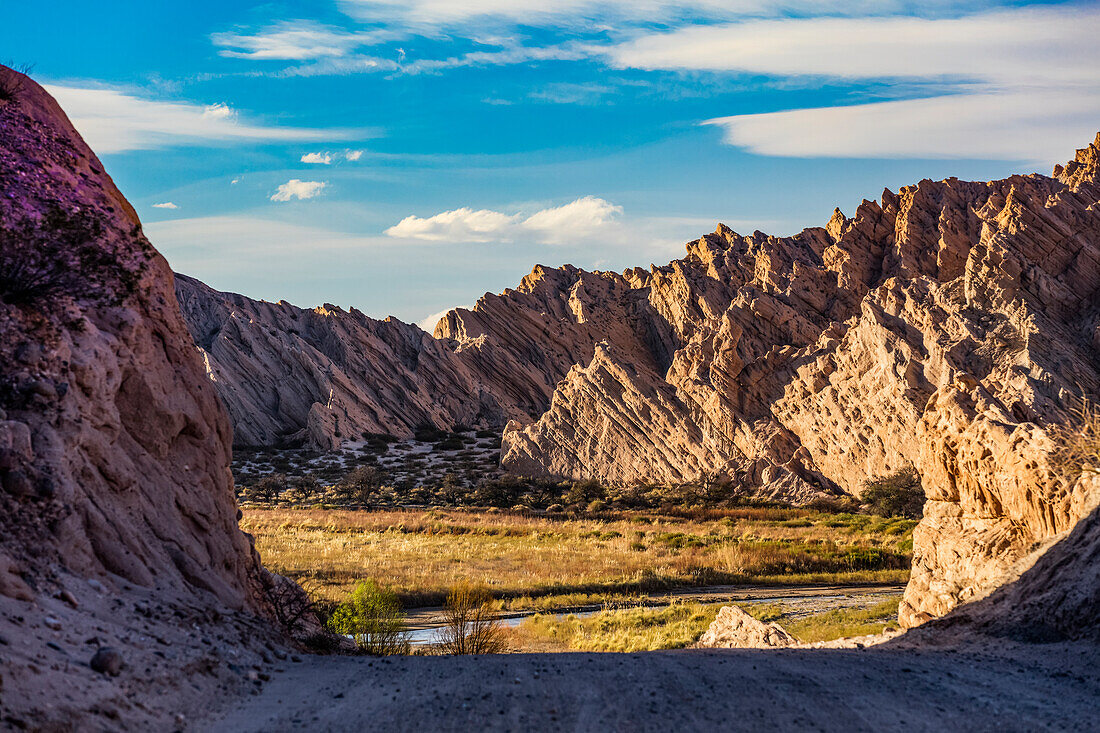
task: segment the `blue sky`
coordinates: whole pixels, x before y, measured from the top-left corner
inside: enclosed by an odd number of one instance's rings
[[[227,290],[309,306],[328,302],[412,321],[514,285],[535,263],[613,269],[667,262],[720,220],[738,231],[788,234],[826,221],[836,204],[850,214],[860,201],[927,177],[991,178],[1049,167],[1089,141],[1100,126],[1100,2],[1074,3],[818,0],[352,0],[155,3],[13,3],[0,30],[3,61],[34,64],[33,76],[56,95],[143,218],[148,235],[176,269]]]

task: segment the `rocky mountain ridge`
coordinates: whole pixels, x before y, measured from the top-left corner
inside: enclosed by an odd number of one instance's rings
[[[866,480],[914,465],[929,500],[915,539],[914,573],[901,616],[911,626],[981,594],[1033,543],[1065,530],[1088,512],[1093,493],[1054,474],[1048,459],[1054,447],[1046,428],[1070,420],[1074,396],[1100,391],[1100,137],[1052,175],[1018,175],[996,182],[926,181],[860,204],[851,218],[837,210],[827,224],[789,237],[737,234],[725,226],[687,245],[687,256],[662,267],[614,273],[537,266],[514,290],[483,296],[473,308],[450,311],[437,324],[433,340],[400,323],[418,358],[401,360],[375,345],[380,323],[352,313],[331,320],[362,322],[362,332],[324,330],[326,348],[377,360],[371,367],[321,384],[340,383],[293,423],[321,447],[339,442],[333,428],[409,430],[410,419],[500,424],[505,418],[503,465],[514,472],[618,482],[688,482],[707,474],[725,477],[742,489],[797,502],[830,492],[860,493]],[[256,410],[238,396],[250,378],[247,366],[230,376],[225,364],[246,364],[243,353],[278,362],[282,348],[268,350],[217,325],[206,359],[233,414]],[[354,410],[343,395],[371,388],[378,373],[407,375],[404,392],[357,396]],[[254,330],[268,305],[233,299]],[[444,368],[465,386],[456,395],[433,373]],[[447,399],[465,399],[458,409],[430,410]],[[276,320],[268,325],[284,340],[289,328]],[[338,375],[322,360],[309,368]]]

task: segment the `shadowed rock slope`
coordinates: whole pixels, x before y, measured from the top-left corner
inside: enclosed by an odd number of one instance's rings
[[[0,66],[0,85],[10,98],[0,100],[0,630],[0,727],[29,725],[61,730],[87,717],[102,716],[96,729],[171,723],[183,700],[235,685],[211,646],[224,644],[242,663],[253,656],[247,646],[275,637],[261,618],[267,611],[263,589],[275,580],[262,567],[248,537],[240,531],[229,466],[231,429],[179,312],[168,266],[143,236],[138,218],[53,99],[25,76]],[[89,668],[89,661],[101,646],[115,649],[102,673]]]
[[[418,426],[427,425],[449,430],[456,425],[501,427],[510,418],[540,415],[553,385],[532,381],[511,355],[494,345],[436,340],[416,326],[391,318],[375,320],[354,309],[347,312],[331,304],[312,309],[301,309],[285,302],[271,303],[216,291],[196,280],[180,275],[175,282],[178,299],[209,373],[233,419],[237,445],[309,445],[323,449],[337,448],[343,441],[360,439],[364,432],[410,437]]]

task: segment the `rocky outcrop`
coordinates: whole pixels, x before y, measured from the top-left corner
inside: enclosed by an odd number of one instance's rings
[[[1083,482],[1092,484],[1091,491],[1085,492],[1093,498],[1093,506],[1083,519],[1066,531],[1048,538],[1007,569],[997,580],[997,586],[978,600],[959,607],[941,619],[929,622],[917,638],[948,642],[983,636],[1006,638],[1016,641],[1045,643],[1069,640],[1100,641],[1100,499],[1100,479],[1092,474],[1082,478]]]
[[[715,619],[695,645],[700,648],[781,648],[798,644],[797,640],[776,623],[765,623],[754,618],[739,607],[734,605],[721,607]]]
[[[229,468],[231,428],[180,315],[168,266],[143,236],[138,217],[51,97],[25,76],[0,66],[0,83],[8,97],[0,102],[0,538],[0,627],[5,725],[33,724],[44,729],[85,728],[76,721],[98,701],[111,700],[100,728],[149,725],[159,702],[140,708],[117,704],[128,693],[101,682],[86,665],[98,646],[110,646],[143,676],[126,675],[118,684],[171,699],[168,681],[192,660],[209,654],[192,634],[222,638],[228,629],[249,629],[258,640],[271,633],[259,618],[267,612],[262,586],[271,582],[248,538],[240,529]],[[217,673],[196,671],[196,689],[217,689]],[[154,639],[178,646],[169,665]],[[245,643],[234,638],[241,659],[249,658]],[[240,627],[213,622],[231,617],[240,619]]]

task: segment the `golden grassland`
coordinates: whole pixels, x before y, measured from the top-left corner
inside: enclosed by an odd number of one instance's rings
[[[450,587],[462,581],[485,585],[509,609],[549,609],[603,602],[617,594],[714,584],[906,582],[914,521],[793,509],[747,507],[699,512],[692,516],[663,516],[650,513],[626,513],[590,518],[555,518],[517,513],[431,509],[380,511],[313,509],[245,509],[241,526],[252,534],[267,567],[302,582],[317,598],[343,600],[359,579],[371,577],[395,591],[406,607],[439,605]]]
[[[530,617],[517,627],[508,631],[510,644],[519,651],[576,651],[633,652],[686,647],[696,642],[714,619],[722,604],[691,603],[675,603],[661,608],[637,608],[602,611],[588,617],[540,615]],[[745,604],[741,607],[759,620],[779,623],[799,641],[809,643],[879,633],[897,622],[898,601],[896,597],[865,608],[837,609],[815,614],[800,613],[782,604]]]

